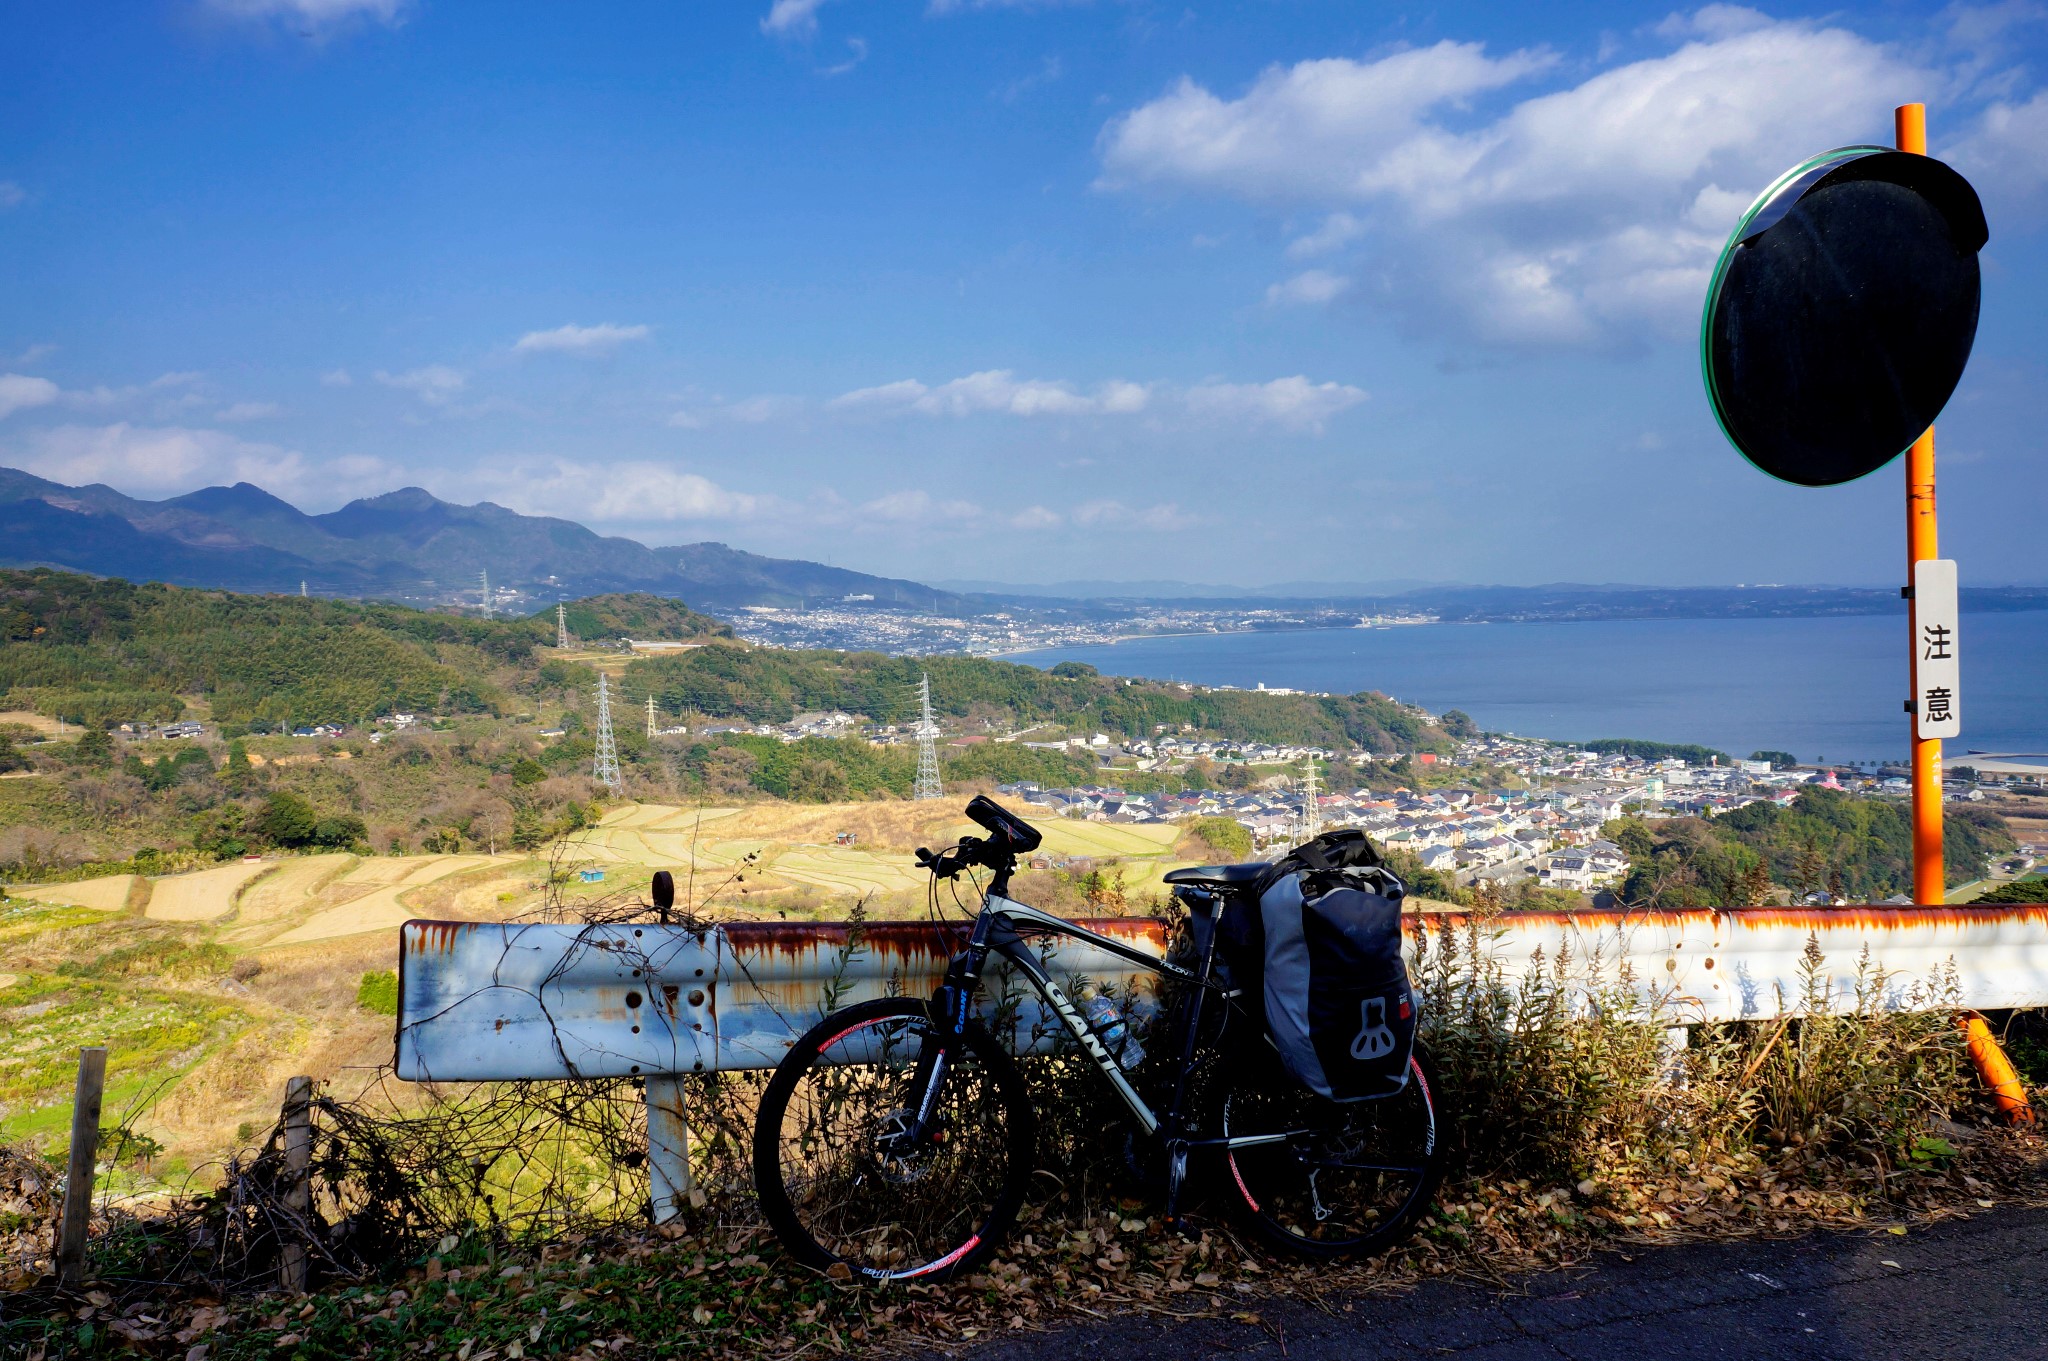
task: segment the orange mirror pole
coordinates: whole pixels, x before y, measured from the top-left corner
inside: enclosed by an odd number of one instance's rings
[[[1909,715],[1913,835],[1914,901],[1922,905],[1943,905],[1946,900],[1943,831],[1941,740],[1919,738],[1917,712]],[[1912,445],[1906,457],[1908,583],[1913,580],[1913,564],[1938,558],[1934,429],[1930,426]],[[1925,106],[1910,102],[1895,109],[1896,148],[1903,152],[1926,155]],[[1920,651],[1916,602],[1909,601],[1910,675],[1917,704]]]

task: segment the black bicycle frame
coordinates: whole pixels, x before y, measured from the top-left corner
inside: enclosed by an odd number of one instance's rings
[[[1209,894],[1188,899],[1198,966],[1193,971],[1057,916],[990,891],[967,946],[949,965],[945,982],[934,996],[932,1012],[940,1028],[921,1056],[911,1091],[919,1093],[919,1131],[943,1083],[947,1051],[970,1019],[987,957],[993,953],[1009,961],[1056,1016],[1114,1089],[1145,1134],[1162,1138],[1168,1155],[1168,1216],[1172,1215],[1188,1151],[1198,1148],[1232,1149],[1283,1142],[1302,1131],[1281,1131],[1248,1136],[1186,1139],[1186,1086],[1199,1042],[1202,1009],[1212,991],[1225,1003],[1239,994],[1213,981],[1216,915],[1223,903]],[[1162,1117],[1136,1089],[1074,1001],[1059,987],[1025,939],[1025,931],[1082,941],[1129,963],[1193,986],[1178,1037],[1181,1043],[1171,1101]]]

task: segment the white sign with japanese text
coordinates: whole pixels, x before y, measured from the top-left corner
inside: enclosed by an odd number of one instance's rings
[[[1942,739],[1960,736],[1960,676],[1958,636],[1959,613],[1956,565],[1953,560],[1926,560],[1913,564],[1913,588],[1915,623],[1914,675],[1917,692],[1914,705],[1916,736],[1922,739]]]

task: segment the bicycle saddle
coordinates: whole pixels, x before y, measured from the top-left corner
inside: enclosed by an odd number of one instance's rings
[[[1188,867],[1168,872],[1164,877],[1166,884],[1196,884],[1228,889],[1245,887],[1254,883],[1273,868],[1270,864],[1262,862],[1253,863]]]

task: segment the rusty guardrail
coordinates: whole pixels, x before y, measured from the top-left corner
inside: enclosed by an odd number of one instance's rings
[[[644,922],[606,925],[522,924],[411,921],[401,930],[396,1072],[413,1082],[637,1076],[646,1080],[656,1217],[667,1218],[690,1188],[681,1074],[769,1067],[827,1009],[887,994],[924,995],[937,985],[966,928],[917,923],[737,923],[699,931]],[[1604,969],[1618,984],[1622,960],[1639,995],[1656,1001],[1677,1025],[1776,1018],[1807,1003],[1802,965],[1811,944],[1826,958],[1820,974],[1829,1010],[1856,1008],[1859,964],[1885,979],[1875,1004],[1897,1010],[1929,1005],[1992,1009],[2048,1006],[2048,907],[1957,907],[1528,912],[1478,919],[1466,913],[1409,914],[1404,923],[1412,951],[1421,934],[1475,930],[1509,982],[1553,964],[1565,951],[1584,968]],[[1059,940],[1045,954],[1056,975],[1086,977],[1144,1001],[1153,978],[1098,949]],[[985,1013],[1001,1012],[1017,1049],[1050,1047],[1060,1030],[995,974],[983,1002]],[[1089,920],[1089,929],[1161,952],[1164,927],[1149,918]],[[1944,996],[1928,988],[1938,977],[1954,984]]]

